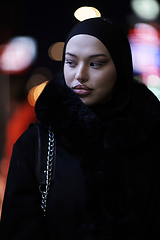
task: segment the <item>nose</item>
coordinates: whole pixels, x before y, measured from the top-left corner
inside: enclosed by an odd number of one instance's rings
[[[79,67],[77,69],[76,75],[75,76],[76,78],[80,83],[88,81],[88,75],[86,67],[84,64],[83,64],[79,65]]]

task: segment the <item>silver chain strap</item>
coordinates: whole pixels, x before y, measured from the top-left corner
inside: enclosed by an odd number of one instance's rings
[[[47,167],[46,165],[47,169],[43,171],[46,175],[45,190],[43,190],[42,191],[41,186],[40,184],[39,189],[42,195],[41,206],[42,210],[43,208],[44,216],[46,216],[47,199],[49,191],[52,178],[53,171],[54,165],[54,148],[55,150],[54,141],[54,133],[50,131],[50,128],[48,131],[49,138],[48,142],[48,146],[47,163]]]

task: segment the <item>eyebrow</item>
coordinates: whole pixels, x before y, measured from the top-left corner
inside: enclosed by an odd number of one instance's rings
[[[68,52],[64,55],[69,55],[74,57],[78,57],[77,56],[71,53]]]
[[[89,56],[89,58],[100,57],[108,57],[104,54],[96,54]]]
[[[104,54],[96,54],[89,56],[89,58],[100,57],[108,57]],[[69,52],[67,52],[66,55],[71,55],[69,56],[78,57],[76,55]]]

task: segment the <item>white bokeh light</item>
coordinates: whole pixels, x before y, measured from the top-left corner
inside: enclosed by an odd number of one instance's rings
[[[96,8],[87,6],[83,6],[83,7],[78,8],[75,12],[74,14],[75,18],[79,20],[79,21],[83,21],[83,20],[96,17],[100,17],[101,15],[101,14]]]
[[[29,37],[16,37],[12,39],[5,45],[0,58],[0,67],[2,71],[12,73],[16,72],[20,72],[24,70],[29,67],[34,60],[35,60],[37,52],[37,46],[36,42],[33,38]]]
[[[156,19],[159,15],[160,11],[160,3],[159,5],[158,1],[154,0],[132,0],[131,2],[131,6],[134,12],[138,17],[148,20],[152,20]]]

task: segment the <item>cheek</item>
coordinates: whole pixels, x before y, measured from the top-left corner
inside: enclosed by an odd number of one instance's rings
[[[63,69],[65,81],[68,86],[70,86],[71,80],[71,78],[72,80],[71,75],[66,66],[64,66],[64,71]]]
[[[115,68],[112,69],[108,70],[107,70],[96,76],[95,74],[94,77],[95,81],[95,85],[96,87],[101,89],[104,90],[109,88],[109,89],[111,88],[112,90],[113,85],[114,86],[117,79],[117,76]]]

